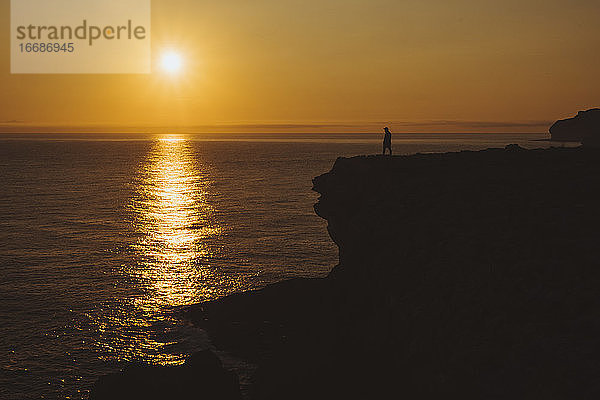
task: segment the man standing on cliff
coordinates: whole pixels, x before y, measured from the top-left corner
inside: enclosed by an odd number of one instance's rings
[[[391,133],[387,127],[384,128],[384,132],[383,149],[382,154],[385,155],[385,154],[386,149],[390,149],[389,150],[390,155],[392,155],[391,138]]]

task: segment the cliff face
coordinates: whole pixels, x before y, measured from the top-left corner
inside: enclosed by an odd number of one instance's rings
[[[314,190],[322,194],[314,210],[327,221],[330,235],[340,248],[340,262],[327,279],[289,281],[188,309],[190,318],[208,330],[218,347],[247,358],[260,365],[254,378],[253,395],[256,399],[390,398],[394,398],[547,399],[598,398],[600,394],[600,272],[598,268],[600,153],[593,149],[557,149],[528,151],[513,147],[508,150],[421,155],[405,157],[358,157],[338,160],[330,172],[314,179]]]
[[[596,146],[600,143],[600,109],[592,109],[585,111],[580,111],[577,116],[568,119],[560,120],[554,123],[550,129],[551,137],[553,141],[561,141],[584,142],[584,144],[588,144]]]
[[[359,321],[369,321],[359,336],[371,338],[370,350],[381,355],[379,359],[365,352],[366,365],[386,366],[373,377],[376,387],[386,384],[386,372],[394,371],[401,394],[430,398],[449,395],[471,398],[591,398],[600,395],[600,382],[591,377],[600,373],[600,297],[595,294],[600,281],[598,246],[600,219],[600,152],[582,149],[566,150],[557,149],[528,151],[515,149],[399,157],[361,157],[337,160],[331,172],[314,179],[314,189],[322,195],[314,210],[328,221],[329,233],[340,249],[340,264],[330,276],[345,293],[345,308],[353,308]],[[337,319],[340,325],[352,325],[352,311]]]
[[[522,151],[490,150],[479,152],[419,155],[407,157],[359,157],[337,160],[331,172],[314,179],[314,190],[322,195],[315,207],[317,214],[326,219],[331,236],[340,248],[340,273],[373,275],[376,279],[380,273],[403,273],[414,268],[422,271],[422,263],[443,261],[465,265],[555,262],[580,260],[595,261],[595,242],[598,225],[595,211],[598,198],[595,193],[600,177],[595,151],[552,149],[548,150]],[[398,267],[389,271],[390,261]]]

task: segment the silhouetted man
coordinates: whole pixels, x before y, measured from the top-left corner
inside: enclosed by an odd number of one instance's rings
[[[385,153],[386,149],[390,149],[389,150],[390,155],[392,155],[391,138],[391,133],[388,128],[389,127],[385,127],[384,129],[385,135],[384,133],[383,148],[382,154],[385,155]]]

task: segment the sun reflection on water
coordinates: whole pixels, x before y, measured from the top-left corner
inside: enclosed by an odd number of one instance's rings
[[[179,138],[169,137],[158,141],[146,167],[142,174],[137,190],[137,197],[133,199],[131,206],[138,231],[142,234],[141,239],[133,246],[140,257],[141,263],[129,272],[146,284],[152,295],[142,299],[142,307],[170,306],[185,305],[198,300],[200,285],[205,268],[199,261],[211,258],[213,250],[206,243],[206,239],[220,235],[221,229],[214,220],[212,207],[206,201],[207,189],[210,184],[209,178],[193,155],[188,142]]]
[[[226,294],[236,290],[239,284],[238,279],[224,274],[211,263],[220,254],[219,239],[223,230],[214,217],[214,210],[207,200],[211,183],[210,174],[198,158],[189,142],[182,138],[170,136],[156,140],[133,185],[133,195],[128,208],[133,230],[137,238],[130,246],[131,263],[120,268],[124,278],[139,294],[115,299],[119,306],[109,307],[96,316],[89,315],[100,337],[96,345],[101,357],[107,360],[130,361],[134,360],[157,364],[180,364],[185,360],[185,350],[172,350],[178,339],[173,339],[172,327],[177,322],[171,311],[173,307],[187,305]]]

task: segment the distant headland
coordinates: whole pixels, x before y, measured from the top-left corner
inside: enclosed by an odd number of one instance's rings
[[[549,131],[551,135],[551,140],[558,142],[580,142],[586,145],[591,145],[596,147],[600,145],[600,108],[595,108],[585,111],[581,111],[574,117],[557,121],[550,127]]]

